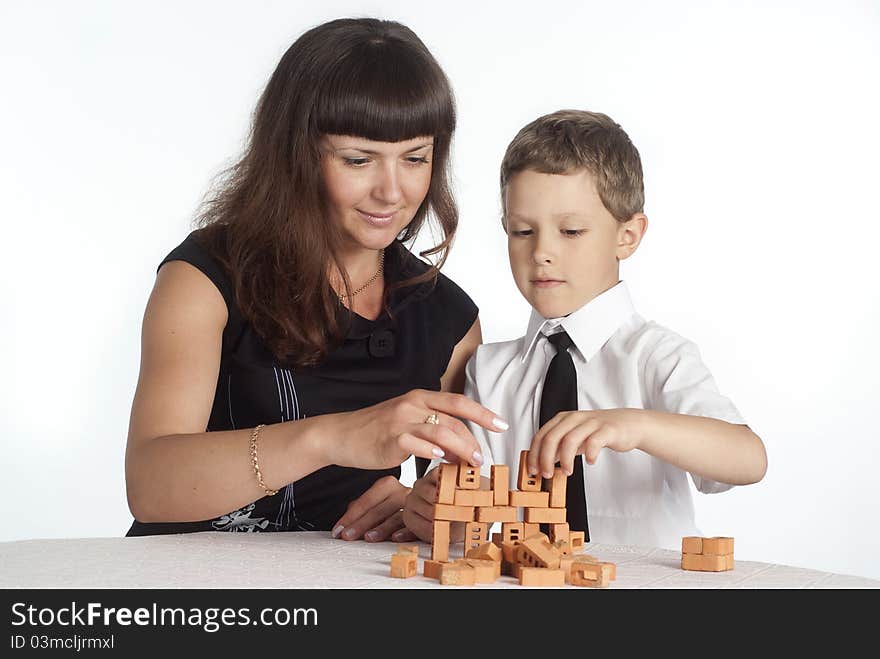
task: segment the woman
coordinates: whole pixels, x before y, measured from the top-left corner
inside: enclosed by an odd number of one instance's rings
[[[495,432],[507,426],[490,411],[462,396],[465,363],[482,339],[476,307],[464,292],[434,268],[412,255],[403,243],[414,238],[431,211],[436,215],[444,240],[423,255],[438,254],[441,266],[457,226],[457,210],[447,183],[446,166],[456,118],[451,92],[442,70],[415,34],[399,23],[367,19],[339,19],[304,33],[283,56],[257,106],[248,148],[203,211],[198,228],[162,262],[144,316],[141,368],[132,410],[126,457],[128,503],[135,520],[127,535],[219,530],[242,531],[333,530],[334,538],[406,541],[414,537],[403,525],[400,512],[408,489],[399,482],[399,465],[411,455],[426,459],[438,456],[480,464],[478,444],[459,418],[467,418]]]

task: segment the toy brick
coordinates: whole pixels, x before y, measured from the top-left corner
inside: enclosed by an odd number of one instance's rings
[[[571,566],[576,563],[596,563],[595,558],[589,555],[583,554],[576,556],[570,555],[560,557],[560,569],[563,569],[566,575],[566,583],[570,583]]]
[[[509,506],[509,467],[506,465],[492,465],[490,473],[490,485],[494,495],[493,506]]]
[[[726,556],[720,555],[705,555],[682,553],[681,568],[684,570],[714,572],[719,572],[728,570],[728,561]]]
[[[492,523],[497,522],[518,522],[518,509],[511,506],[502,506],[484,507],[480,506],[476,508],[476,520],[482,522],[488,522]]]
[[[506,562],[515,563],[516,561],[516,547],[519,543],[508,542],[504,542],[501,547],[502,553],[502,560]]]
[[[734,568],[734,556],[732,552],[731,554],[729,554],[725,555],[726,561],[726,569],[729,570],[733,570]]]
[[[522,522],[518,522],[514,523],[502,523],[502,540],[504,543],[511,542],[517,542],[524,539],[524,526]]]
[[[457,485],[458,477],[458,465],[449,463],[441,463],[439,467],[436,502],[442,504],[453,504],[454,500],[454,493]]]
[[[549,527],[550,532],[548,536],[551,542],[557,542],[562,541],[569,542],[569,536],[570,532],[568,523],[561,523],[557,524],[550,524]]]
[[[470,490],[456,489],[454,497],[454,505],[459,506],[492,507],[494,500],[494,493],[490,490]]]
[[[561,468],[556,467],[552,479],[548,479],[550,496],[549,501],[549,507],[554,508],[560,508],[564,509],[566,505],[566,498],[567,476]]]
[[[433,525],[432,553],[431,556],[432,560],[440,562],[448,561],[449,556],[450,534],[450,522],[446,521],[438,521],[434,520]]]
[[[519,572],[519,582],[522,586],[545,587],[557,587],[565,585],[565,574],[563,570],[558,568],[530,567],[521,566]]]
[[[571,556],[573,552],[572,552],[568,542],[563,540],[557,540],[559,541],[551,542],[552,546],[556,549],[560,556]]]
[[[470,506],[458,506],[438,503],[434,505],[434,519],[445,521],[458,521],[469,522],[474,520],[474,507]]]
[[[540,525],[536,523],[527,523],[523,522],[523,537],[526,538],[541,533]],[[542,533],[546,537],[546,535]]]
[[[560,564],[560,555],[545,536],[541,535],[537,535],[526,539],[517,545],[515,555],[516,562],[522,565],[532,567],[541,567],[557,569]]]
[[[706,537],[702,539],[702,554],[707,555],[725,555],[734,553],[734,538],[730,537]]]
[[[468,522],[465,527],[464,544],[464,548],[465,552],[473,548],[477,548],[487,542],[489,525],[487,523],[473,522]]]
[[[491,533],[491,542],[496,545],[500,548],[503,542],[503,534],[499,533]],[[479,520],[482,521],[484,520]]]
[[[575,562],[571,564],[570,581],[571,585],[601,588],[606,588],[609,584],[609,572],[607,568],[603,568],[601,564],[597,563],[579,562]]]
[[[425,560],[423,563],[423,575],[428,578],[439,579],[442,566],[446,564],[445,562],[430,560]]]
[[[481,559],[485,559],[500,562],[502,559],[502,551],[500,547],[492,543],[485,543],[477,547],[467,550],[465,554],[465,558]]]
[[[540,491],[542,486],[541,475],[536,475],[532,476],[528,474],[527,466],[528,450],[521,451],[518,475],[517,487],[519,491],[527,492]],[[511,501],[511,505],[515,505]],[[549,502],[549,492],[548,495]]]
[[[585,535],[584,531],[569,531],[569,544],[573,553],[578,553],[584,550],[584,539]]]
[[[463,489],[479,490],[481,481],[479,468],[464,464],[459,464],[457,487]]]
[[[390,576],[396,578],[408,578],[416,575],[417,569],[417,556],[408,552],[406,553],[400,553],[392,555],[391,562]]]
[[[527,523],[548,523],[557,524],[566,523],[566,508],[526,508],[524,512],[524,521]]]
[[[476,574],[474,569],[466,564],[458,563],[447,563],[442,565],[439,578],[440,583],[444,585],[452,585],[471,586],[475,584],[476,578]]]
[[[510,506],[519,507],[538,507],[545,508],[549,507],[549,492],[535,491],[518,491],[509,492],[509,502]]]
[[[411,553],[417,556],[419,555],[419,545],[409,545],[397,544],[397,553]]]
[[[473,568],[475,572],[475,579],[476,583],[493,583],[501,576],[501,562],[488,559],[467,558],[463,560],[467,565]]]
[[[682,537],[682,553],[693,554],[703,554],[703,538],[695,536]]]

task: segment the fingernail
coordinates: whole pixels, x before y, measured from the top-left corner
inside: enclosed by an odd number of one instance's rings
[[[545,478],[549,479],[553,477],[553,476],[552,472],[543,472],[542,476]]]
[[[537,467],[528,466],[527,469],[529,476],[533,476],[537,475],[538,471]]]
[[[342,533],[342,537],[349,540],[354,538],[356,534],[356,529],[352,528],[346,528]]]
[[[369,541],[373,541],[377,540],[379,536],[379,532],[372,530],[374,531],[370,531],[365,534],[365,540]]]
[[[440,458],[444,457],[445,453],[442,449],[436,447],[432,449],[432,452],[435,457]]]
[[[474,451],[472,456],[475,463],[476,462],[480,466],[483,462],[483,457],[479,451]]]
[[[338,526],[334,527],[331,534],[333,538],[337,538],[341,534],[345,527],[342,525],[336,525]]]
[[[506,430],[509,428],[509,424],[503,420],[499,418],[494,418],[492,424],[497,428],[501,430]]]

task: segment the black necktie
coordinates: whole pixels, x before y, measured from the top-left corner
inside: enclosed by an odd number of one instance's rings
[[[546,374],[541,401],[539,425],[542,426],[559,412],[564,411],[577,410],[577,378],[574,362],[567,349],[574,344],[567,333],[563,331],[546,338],[558,350],[550,363]],[[584,531],[584,542],[589,542],[582,456],[576,455],[574,463],[574,469],[572,475],[568,477],[566,487],[567,520],[571,531]]]

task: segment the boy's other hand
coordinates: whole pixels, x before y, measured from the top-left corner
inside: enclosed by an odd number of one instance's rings
[[[423,542],[431,542],[433,538],[434,505],[439,471],[436,467],[414,482],[412,489],[405,499],[403,511],[403,521],[406,527],[392,534],[391,539],[395,542],[405,542],[412,538],[412,533]]]
[[[528,457],[527,468],[530,475],[540,474],[545,478],[551,478],[557,462],[568,476],[573,472],[575,456],[583,454],[588,465],[595,464],[602,449],[606,447],[619,452],[626,452],[638,447],[641,436],[645,410],[621,408],[604,410],[560,412],[539,429],[532,441]]]

